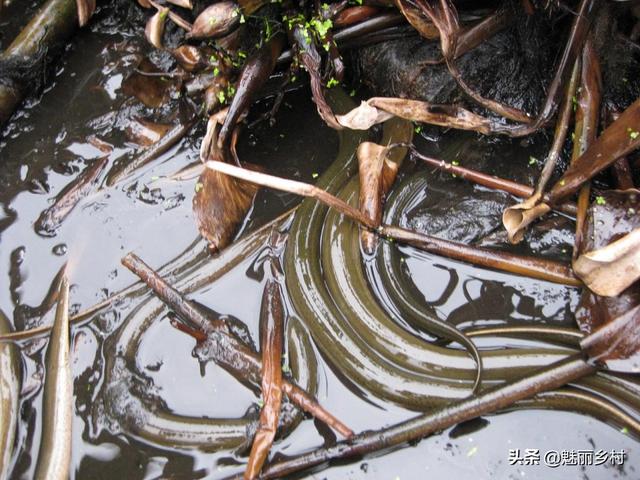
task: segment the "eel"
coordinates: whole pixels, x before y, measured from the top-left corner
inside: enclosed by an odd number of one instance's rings
[[[209,451],[250,446],[250,441],[257,425],[257,416],[251,411],[239,418],[203,418],[177,414],[168,410],[161,400],[152,395],[153,383],[137,369],[136,355],[143,336],[148,328],[169,311],[159,299],[149,294],[147,288],[139,288],[130,292],[127,297],[129,313],[121,326],[106,342],[104,348],[115,354],[106,356],[103,387],[93,408],[92,415],[95,427],[102,421],[110,431],[118,431],[154,444],[168,447],[193,448]],[[288,214],[276,219],[265,226],[241,239],[212,259],[206,252],[203,243],[199,242],[162,268],[160,272],[171,271],[172,285],[186,295],[204,288],[247,259],[258,254],[274,226],[279,226],[289,218]],[[287,350],[293,381],[313,396],[316,392],[317,362],[307,334],[300,321],[295,318],[289,318],[286,334]],[[280,436],[291,430],[303,419],[302,412],[286,403],[279,427]],[[195,251],[205,252],[205,255],[192,256]]]
[[[11,343],[0,343],[0,478],[8,478],[17,428],[21,375],[19,350],[17,346]],[[0,333],[6,333],[10,331],[10,322],[1,310],[0,312]]]
[[[69,286],[67,279],[63,277],[61,282],[54,324],[45,358],[45,378],[43,398],[42,429],[40,445],[34,478],[38,480],[63,480],[68,478],[70,469],[72,440],[73,402],[73,381],[70,362],[69,331]]]
[[[367,279],[366,269],[377,266],[360,258],[359,226],[312,200],[305,200],[296,211],[292,224],[286,215],[236,242],[211,260],[201,240],[158,271],[180,291],[189,294],[207,286],[249,258],[258,255],[275,223],[284,228],[290,223],[288,242],[283,254],[286,294],[297,316],[290,319],[286,335],[291,369],[296,382],[313,394],[316,388],[317,368],[312,340],[328,363],[372,402],[387,400],[410,410],[425,411],[471,394],[477,366],[467,352],[431,343],[405,329],[403,316],[386,311],[379,303]],[[106,357],[102,386],[92,413],[94,422],[106,421],[110,428],[160,446],[211,450],[246,447],[256,427],[255,413],[232,419],[199,418],[171,413],[151,392],[154,384],[137,370],[136,353],[145,332],[168,309],[144,287],[132,287],[126,297],[128,314],[120,328],[108,338],[103,348],[116,354]],[[640,437],[640,384],[630,376],[597,373],[570,387],[545,393],[517,404],[514,408],[563,409],[581,412],[623,426]],[[481,351],[485,367],[482,388],[528,374],[533,369],[566,358],[575,353],[575,337],[570,330],[548,329],[548,339],[544,327],[535,327],[536,338],[547,343],[544,347]],[[356,148],[364,138],[363,132],[345,130],[340,132],[340,148],[335,161],[319,180],[319,185],[355,205],[358,198]],[[416,316],[416,325],[428,331],[438,318],[414,294],[405,299]],[[336,111],[344,110],[349,98],[336,88],[329,96]],[[287,424],[280,424],[281,436],[295,427],[300,419],[298,412],[283,415]],[[386,242],[381,242],[382,267],[389,261]],[[509,327],[497,330],[498,336],[509,336]],[[527,333],[520,326],[517,334]]]
[[[436,345],[416,336],[402,327],[403,318],[385,311],[371,291],[360,254],[358,226],[310,198],[300,205],[290,231],[284,262],[287,290],[294,308],[309,330],[322,355],[341,376],[347,379],[371,401],[386,400],[412,410],[425,411],[469,395],[473,384],[475,368],[473,360],[463,351]],[[560,346],[544,348],[526,348],[483,351],[484,375],[483,388],[525,375],[533,369],[567,358],[576,349]],[[334,163],[319,179],[317,185],[355,206],[358,198],[357,165],[355,154],[357,146],[364,138],[363,133],[346,130],[340,132],[340,150]],[[628,403],[637,409],[640,405],[631,392],[640,391],[637,382],[599,374],[580,383],[585,389],[605,392]],[[351,103],[344,93],[334,89],[335,110],[348,110],[347,103]],[[434,314],[408,298],[415,311],[426,317]]]

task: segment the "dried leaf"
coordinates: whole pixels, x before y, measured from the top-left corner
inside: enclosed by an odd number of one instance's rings
[[[574,261],[574,270],[593,291],[601,295],[610,296],[618,295],[636,280],[640,274],[640,232],[640,218],[637,213],[640,208],[640,192],[634,189],[623,191],[607,191],[598,196],[590,209],[586,220],[583,251],[585,252]]]
[[[640,147],[640,99],[638,99],[622,113],[618,119],[610,125],[576,161],[572,163],[560,180],[556,183],[549,193],[547,202],[554,204],[576,191],[581,185],[612,164],[619,158],[631,152]]]
[[[176,88],[176,82],[165,78],[157,74],[162,73],[153,63],[144,57],[136,69],[144,73],[134,72],[123,82],[122,87],[123,94],[135,97],[146,106],[150,108],[157,108],[161,106],[169,100],[171,95],[171,91]],[[146,72],[154,75],[144,75]]]
[[[183,8],[191,10],[193,7],[191,0],[166,0],[170,3]]]
[[[433,40],[439,38],[440,34],[438,28],[419,11],[412,2],[398,0],[394,2],[409,24],[423,37],[429,40]]]
[[[256,478],[265,462],[274,440],[278,424],[282,399],[282,365],[281,361],[283,350],[284,313],[282,295],[278,282],[273,278],[269,278],[263,292],[260,320],[261,334],[262,374],[262,393],[264,404],[260,416],[259,425],[254,438],[244,477],[247,480]]]
[[[370,142],[362,142],[357,150],[357,155],[359,166],[360,185],[359,202],[360,211],[374,221],[376,225],[380,225],[382,218],[384,197],[388,192],[396,178],[399,167],[407,152],[407,148],[390,148]],[[382,144],[389,142],[410,143],[413,135],[413,125],[409,122],[398,119],[391,119],[385,123]],[[360,236],[362,249],[369,255],[373,254],[379,239],[378,235],[366,229],[361,229]]]
[[[368,102],[364,101],[358,107],[343,115],[336,115],[336,119],[343,127],[355,130],[367,130],[374,125],[381,123],[393,117],[392,114],[382,111],[372,106]]]
[[[524,237],[527,227],[538,218],[552,210],[551,207],[545,203],[538,203],[541,197],[540,193],[534,194],[521,203],[509,207],[503,212],[502,221],[507,233],[509,242],[513,244],[519,243]]]
[[[233,1],[223,0],[208,7],[198,15],[191,30],[187,35],[187,38],[205,39],[210,38],[221,37],[229,33],[236,28],[239,24],[241,16],[238,5]]]
[[[200,149],[200,159],[203,163],[209,160],[209,159],[222,160],[222,155],[219,151],[217,144],[218,135],[220,128],[224,122],[228,112],[228,108],[221,110],[210,116],[207,125],[207,129],[202,141]]]
[[[161,7],[149,20],[145,28],[145,35],[148,41],[155,47],[159,49],[163,49],[163,43],[162,38],[164,31],[166,20],[168,16],[169,9],[165,7]]]
[[[453,105],[443,105],[431,104],[427,102],[400,98],[374,97],[364,102],[360,106],[344,115],[335,116],[339,123],[346,128],[365,130],[394,116],[407,120],[452,128],[476,131],[488,135],[492,130],[491,121],[461,107]]]
[[[622,361],[631,349],[630,341],[634,338],[633,332],[629,331],[621,319],[628,319],[631,311],[640,305],[640,289],[637,282],[615,296],[604,297],[585,289],[575,314],[580,329],[588,333],[601,332],[589,346],[589,353],[612,369],[623,371],[635,371],[635,360]],[[640,228],[640,219],[636,210],[639,206],[638,190],[608,191],[597,197],[589,210],[586,220],[583,246],[585,252],[598,251],[621,239],[630,232]],[[620,339],[617,335],[623,335],[630,338]]]
[[[587,252],[581,255],[574,261],[573,266],[575,272],[593,292],[603,296],[616,296],[628,287],[640,277],[640,227],[622,238],[600,249]]]
[[[258,188],[254,185],[206,168],[196,184],[196,193],[193,200],[193,208],[199,232],[207,240],[212,251],[217,251],[226,247],[232,240],[238,226],[245,216],[251,205]]]
[[[127,124],[126,133],[127,137],[130,141],[142,146],[148,146],[157,142],[172,128],[172,124],[166,124],[153,122],[140,118],[135,118]]]
[[[96,5],[95,0],[76,0],[76,4],[78,17],[78,21],[80,28],[86,25],[95,11]]]
[[[388,152],[388,148],[371,142],[363,142],[358,146],[357,155],[359,170],[360,189],[359,192],[359,207],[361,212],[373,220],[376,225],[380,225],[382,218],[382,173]],[[373,254],[377,241],[377,237],[371,232],[363,230],[360,237],[363,250],[369,255]]]

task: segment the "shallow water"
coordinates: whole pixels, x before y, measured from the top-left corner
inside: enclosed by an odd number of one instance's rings
[[[56,69],[56,80],[39,101],[30,101],[7,128],[0,145],[0,308],[20,328],[53,320],[51,311],[41,319],[24,313],[40,304],[57,270],[68,261],[73,310],[87,307],[136,280],[120,263],[120,257],[132,250],[156,268],[186,250],[198,235],[190,212],[195,180],[169,184],[161,178],[194,161],[204,125],[196,126],[187,138],[122,187],[97,189],[74,209],[54,237],[41,237],[32,225],[58,192],[99,155],[86,139],[93,132],[116,147],[109,164],[135,148],[124,141],[120,127],[133,110],[119,87],[131,66],[121,61],[120,44],[136,32],[115,33],[106,19],[92,32],[82,31]],[[454,476],[458,478],[637,478],[640,465],[636,440],[599,421],[570,412],[520,411],[496,415],[448,430],[403,450],[343,466],[336,466],[310,478],[413,478]],[[243,469],[235,465],[244,458],[231,451],[212,453],[156,447],[124,434],[114,434],[100,418],[91,418],[104,375],[104,358],[115,353],[104,347],[128,313],[126,304],[72,331],[75,407],[71,478],[219,478]],[[543,323],[570,326],[578,294],[576,290],[477,268],[402,247],[405,272],[440,316],[460,326]],[[177,414],[216,417],[239,417],[259,399],[211,363],[202,376],[199,363],[192,357],[193,340],[171,327],[167,318],[162,315],[145,334],[136,357],[136,368],[152,380],[167,409]],[[264,165],[277,174],[310,182],[336,157],[336,136],[321,123],[305,89],[288,95],[273,129],[262,123],[244,134],[238,150],[242,159]],[[431,233],[473,242],[490,234],[499,223],[499,210],[510,198],[462,183],[457,179],[406,164],[400,182],[423,181],[405,223]],[[357,431],[381,427],[416,415],[395,405],[372,399],[352,388],[319,355],[318,398],[322,404]],[[242,319],[257,340],[258,314],[263,282],[254,272],[252,256],[212,285],[201,289],[192,297],[214,310]],[[12,478],[31,478],[39,443],[43,341],[37,341],[23,352],[24,391]],[[531,180],[536,170],[518,168],[538,146],[507,147],[476,142],[473,135],[460,142],[449,135],[436,145],[424,135],[422,148],[440,153],[440,145],[449,145],[462,164],[522,180]],[[509,449],[538,450],[626,449],[628,456],[624,466],[558,467],[509,465]],[[335,439],[326,428],[308,419],[273,449],[283,455],[294,454]],[[242,231],[251,231],[299,201],[290,195],[261,191]],[[571,239],[566,232],[545,242],[534,236],[524,250],[550,250],[553,255],[566,258],[566,245]],[[519,346],[526,341],[513,339],[504,346]],[[450,222],[441,220],[449,212]]]

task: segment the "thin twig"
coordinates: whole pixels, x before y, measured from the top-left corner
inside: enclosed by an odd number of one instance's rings
[[[208,161],[206,167],[252,183],[316,199],[381,235],[413,246],[428,252],[487,267],[567,285],[580,286],[581,282],[574,276],[570,266],[561,263],[534,257],[523,256],[477,247],[473,247],[457,242],[441,239],[399,227],[386,225],[376,225],[374,221],[342,200],[315,186],[237,167],[222,162]]]
[[[224,322],[218,319],[213,320],[169,284],[132,252],[122,258],[122,263],[152,289],[159,299],[165,303],[190,327],[206,333],[214,348],[209,349],[210,354],[216,362],[232,373],[237,378],[242,378],[254,385],[259,385],[261,376],[261,361],[256,352],[230,334]],[[319,404],[315,399],[298,386],[283,378],[283,390],[292,402],[303,410],[317,418],[347,438],[353,435],[353,431]]]

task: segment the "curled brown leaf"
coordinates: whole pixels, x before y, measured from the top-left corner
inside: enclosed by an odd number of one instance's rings
[[[239,25],[241,16],[239,8],[236,2],[228,0],[223,0],[208,7],[200,13],[194,22],[191,31],[187,34],[187,38],[193,38],[200,39],[221,37],[228,34]]]
[[[283,350],[284,322],[284,310],[281,289],[276,279],[269,278],[263,292],[260,319],[261,326],[262,382],[262,392],[264,404],[261,411],[258,429],[254,438],[251,451],[245,472],[244,478],[248,480],[256,478],[265,462],[274,440],[279,420],[282,397],[282,367],[281,362]]]
[[[159,49],[163,49],[163,43],[162,38],[164,31],[166,20],[168,16],[169,9],[165,7],[160,7],[156,13],[149,19],[145,28],[145,35],[148,41],[155,47]]]
[[[172,55],[183,69],[189,72],[199,71],[205,68],[208,64],[208,62],[201,50],[195,46],[189,45],[182,45],[170,51]]]

